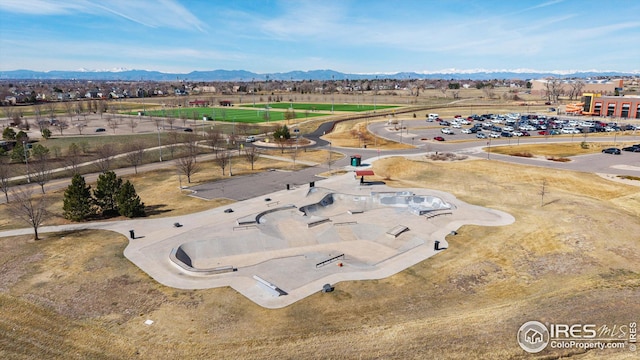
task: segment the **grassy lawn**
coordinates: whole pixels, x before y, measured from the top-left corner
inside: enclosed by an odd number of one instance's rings
[[[296,103],[278,102],[276,103],[270,103],[269,106],[275,109],[290,109],[292,106],[294,110],[317,111],[331,112],[331,110],[341,112],[345,111],[348,112],[357,112],[372,111],[375,109],[386,109],[397,108],[400,106],[390,105],[382,105],[362,104],[346,104],[342,103],[338,104],[322,103]],[[262,109],[266,107],[266,104],[256,104],[255,107]],[[253,107],[253,104],[247,104],[243,107]]]
[[[266,115],[267,113],[264,108],[259,108],[255,110],[239,109],[230,107],[226,108],[220,107],[197,107],[193,108],[178,109],[173,108],[162,110],[153,110],[144,112],[147,116],[162,117],[172,117],[178,119],[182,118],[196,120],[201,120],[204,116],[213,121],[235,122],[244,123],[262,123],[267,122]],[[280,121],[285,120],[285,112],[281,111],[269,111],[269,121]],[[303,112],[297,111],[295,114],[296,119],[303,119],[311,117],[326,116],[327,114],[308,112]],[[127,113],[134,116],[137,113]]]

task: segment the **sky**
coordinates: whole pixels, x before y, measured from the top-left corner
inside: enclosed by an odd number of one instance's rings
[[[429,73],[485,71],[616,71],[640,73],[640,1],[636,0],[510,0],[311,0],[50,0],[0,0],[0,71],[24,69],[38,71],[87,69],[94,70],[136,69],[175,73],[214,70],[246,70],[261,74],[302,70],[333,70],[345,73],[366,74],[387,74],[401,72]]]

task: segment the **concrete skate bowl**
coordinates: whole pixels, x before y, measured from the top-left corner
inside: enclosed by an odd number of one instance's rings
[[[212,268],[197,268],[193,266],[193,262],[188,252],[183,248],[184,244],[176,248],[172,249],[170,256],[170,260],[176,265],[186,272],[195,275],[211,275],[237,271],[237,269],[230,265],[226,266],[220,266]]]
[[[307,216],[331,216],[348,212],[363,212],[383,207],[394,207],[406,209],[416,215],[423,215],[430,212],[444,210],[451,210],[455,207],[436,196],[426,195],[416,195],[411,192],[386,192],[382,193],[373,193],[370,195],[353,195],[334,193],[328,193],[318,202],[300,207],[299,210]]]

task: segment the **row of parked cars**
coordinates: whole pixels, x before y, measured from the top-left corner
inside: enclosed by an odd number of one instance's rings
[[[640,144],[634,144],[634,145],[622,148],[623,149],[616,148],[614,147],[603,149],[602,152],[603,153],[618,155],[619,155],[623,152],[620,151],[636,152],[640,153]]]
[[[595,132],[611,132],[640,129],[640,125],[619,125],[615,123],[605,123],[601,121],[596,121],[568,119],[560,119],[556,117],[547,117],[543,115],[522,115],[515,113],[500,115],[489,114],[479,115],[472,115],[466,118],[457,115],[450,122],[439,118],[430,119],[426,121],[436,121],[445,127],[440,130],[444,134],[451,135],[455,134],[455,129],[460,129],[461,133],[470,134],[475,133],[477,138],[488,138],[529,136],[533,133],[541,135],[577,134]],[[470,128],[462,127],[474,123]],[[490,132],[487,136],[483,131]]]

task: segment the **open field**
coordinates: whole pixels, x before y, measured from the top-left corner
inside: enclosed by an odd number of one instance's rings
[[[200,120],[204,117],[213,121],[248,123],[261,123],[271,121],[281,121],[285,120],[285,112],[281,111],[267,111],[263,108],[259,108],[255,110],[240,109],[227,107],[195,107],[182,109],[171,108],[164,110],[153,110],[145,111],[145,116],[164,117],[169,117],[177,119],[185,119]],[[295,112],[295,119],[305,119],[310,117],[325,116],[328,114],[305,111],[303,112]],[[127,113],[134,116],[137,113]]]
[[[294,103],[280,102],[278,103],[270,103],[268,106],[272,108],[286,110],[292,107],[294,110],[323,111],[327,112],[336,111],[341,112],[345,111],[352,112],[361,112],[395,108],[400,106],[386,105],[360,104],[351,104],[341,103],[337,104],[325,103]],[[255,108],[265,108],[267,104],[256,104]],[[243,107],[254,107],[253,104],[247,104]]]
[[[28,237],[0,238],[0,300],[3,315],[0,321],[0,356],[4,358],[235,358],[252,359],[275,358],[404,358],[413,359],[436,358],[469,359],[576,357],[582,359],[613,358],[633,358],[628,350],[570,350],[548,349],[535,356],[522,352],[515,340],[518,327],[526,321],[620,325],[636,320],[640,310],[640,239],[640,188],[609,181],[593,175],[480,160],[438,162],[419,157],[410,159],[392,158],[376,162],[373,169],[387,184],[399,187],[424,187],[450,192],[467,202],[505,211],[517,217],[514,224],[503,227],[463,226],[455,236],[448,236],[449,250],[389,278],[375,281],[354,281],[337,284],[335,293],[313,295],[282,310],[265,310],[230,289],[184,291],[159,285],[121,256],[128,239],[110,232],[86,231],[62,234],[44,234],[44,240],[33,243]],[[161,204],[166,211],[192,211],[219,204],[181,205],[189,199],[178,193],[174,171],[147,174],[133,181],[146,203]],[[139,184],[144,180],[159,186],[155,200],[145,200],[153,190]],[[541,205],[540,186],[546,180],[548,190]],[[151,326],[143,323],[148,319],[155,321]]]
[[[633,142],[621,142],[619,141],[614,144],[613,142],[586,142],[583,144],[578,142],[572,143],[535,144],[525,144],[502,146],[495,146],[491,148],[491,152],[506,155],[513,155],[517,153],[528,153],[534,156],[553,157],[568,157],[596,153],[600,153],[603,149],[611,147],[619,147],[630,146]]]

